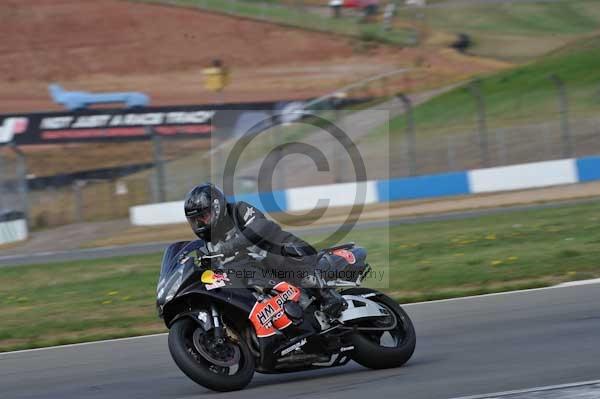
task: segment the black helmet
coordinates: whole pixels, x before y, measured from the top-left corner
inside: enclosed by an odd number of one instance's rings
[[[226,201],[224,193],[217,187],[209,183],[205,183],[194,188],[185,196],[184,208],[186,217],[194,233],[201,239],[205,241],[210,241],[211,237],[211,231],[217,230],[217,228],[221,222],[226,211]]]

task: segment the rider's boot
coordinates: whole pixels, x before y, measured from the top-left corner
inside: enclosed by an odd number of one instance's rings
[[[348,305],[346,301],[341,294],[334,289],[330,288],[322,288],[324,289],[315,290],[319,292],[319,299],[321,306],[321,310],[326,314],[332,318],[336,318],[340,316],[341,312],[346,309]]]
[[[312,295],[316,298],[322,311],[331,318],[337,318],[348,306],[346,301],[341,294],[340,294],[333,288],[326,287],[324,282],[318,277],[312,275],[302,279],[301,286],[304,288]]]

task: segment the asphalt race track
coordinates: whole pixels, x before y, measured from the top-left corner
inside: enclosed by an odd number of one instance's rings
[[[165,335],[153,336],[46,349],[0,354],[0,397],[4,399],[21,398],[52,398],[69,399],[92,398],[204,398],[209,397],[232,398],[421,398],[449,398],[600,379],[600,284],[542,289],[409,305],[405,308],[415,322],[417,334],[417,351],[406,367],[377,371],[367,370],[353,363],[341,368],[280,375],[257,375],[247,390],[225,394],[214,394],[188,380],[176,367],[169,355]]]

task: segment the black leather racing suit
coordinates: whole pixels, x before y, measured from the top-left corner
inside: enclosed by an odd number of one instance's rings
[[[294,235],[284,230],[275,222],[266,218],[264,214],[255,207],[245,202],[227,203],[227,211],[222,222],[218,227],[217,231],[211,231],[211,242],[207,244],[210,251],[225,255],[225,265],[237,253],[244,252],[258,263],[265,272],[262,276],[270,276],[277,280],[285,280],[299,285],[303,278],[314,273],[317,252],[311,245]]]

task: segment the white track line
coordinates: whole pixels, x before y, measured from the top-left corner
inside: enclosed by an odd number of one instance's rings
[[[539,291],[549,290],[553,289],[589,285],[600,284],[600,279],[590,279],[586,280],[582,280],[558,284],[553,286],[529,289],[517,290],[494,293],[467,296],[461,297],[436,300],[403,304],[404,307],[422,304],[433,304],[437,303],[459,301],[467,299],[480,298],[509,295],[523,293]]]
[[[168,246],[170,242],[147,242],[149,243],[125,245],[127,246],[119,245],[105,246],[101,247],[87,248],[83,248],[71,250],[48,251],[32,253],[28,255],[31,258],[35,258],[58,255],[75,254],[81,254],[101,252],[107,252],[112,250],[116,250],[124,248],[126,249],[133,248],[131,249],[150,247],[163,245]],[[12,259],[23,258],[23,255],[8,255],[6,256],[0,256],[0,261],[8,261]],[[125,256],[129,256],[127,255],[117,255],[114,257]],[[77,259],[73,260],[77,262]],[[11,264],[6,266],[12,266]]]
[[[600,277],[595,279],[581,280],[568,282],[559,284],[555,287],[568,287],[579,286],[583,285],[596,284],[600,283]]]
[[[557,385],[536,387],[527,389],[499,392],[492,393],[480,395],[466,396],[452,398],[455,399],[476,399],[495,398],[498,396],[515,395],[513,394],[529,393],[552,390],[571,388],[588,385],[600,384],[600,380],[596,380],[592,381],[588,381]]]
[[[84,346],[99,344],[110,342],[114,342],[134,340],[154,337],[165,336],[168,334],[166,333],[157,333],[159,334],[154,334],[122,338],[102,340],[71,344],[62,345],[30,349],[14,351],[4,352],[0,353],[0,358],[6,355],[18,354],[50,350],[68,348]]]
[[[406,307],[425,304],[431,304],[464,300],[484,298],[488,297],[510,295],[515,294],[531,292],[585,285],[600,284],[600,279],[591,279],[589,280],[585,280],[570,282],[548,287],[511,291],[461,297],[429,301],[402,304],[403,307]],[[158,333],[160,334],[143,335],[123,338],[111,339],[72,344],[54,346],[39,348],[5,352],[0,353],[0,358],[5,355],[24,353],[74,347],[81,346],[123,341],[141,339],[167,335],[167,333]]]

